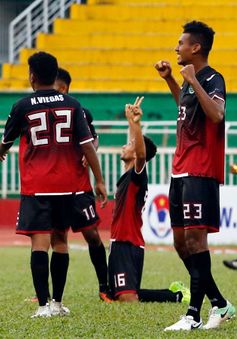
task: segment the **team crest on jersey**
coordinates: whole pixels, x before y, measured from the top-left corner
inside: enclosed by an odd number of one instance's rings
[[[167,195],[163,194],[162,194],[155,196],[151,202],[149,207],[148,208],[148,218],[149,226],[152,232],[155,236],[159,238],[163,238],[167,237],[171,230],[170,226],[169,209],[169,204]]]
[[[194,94],[194,91],[191,85],[190,85],[188,90],[189,92],[189,94]]]

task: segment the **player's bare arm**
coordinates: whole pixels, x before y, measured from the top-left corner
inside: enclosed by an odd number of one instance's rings
[[[99,146],[98,136],[97,138],[96,136],[92,142],[94,146],[96,151],[97,151],[97,150]],[[82,158],[82,165],[85,167],[89,166],[88,165],[88,163],[84,155]]]
[[[185,81],[187,81],[192,87],[195,92],[201,106],[206,115],[215,123],[218,123],[222,121],[224,116],[225,109],[225,105],[224,101],[217,98],[212,99],[205,91],[200,84],[195,75],[195,71],[194,67],[192,64],[188,65],[187,65],[181,69],[181,73]]]
[[[125,114],[129,124],[129,138],[131,142],[134,142],[136,158],[135,163],[135,167],[137,172],[139,173],[142,169],[144,166],[146,158],[146,151],[145,146],[144,139],[142,134],[141,123],[142,110],[140,106],[144,98],[144,97],[138,98],[140,97],[137,97],[133,105],[126,105],[125,110]]]
[[[12,144],[6,144],[0,143],[0,161],[4,161],[7,153]]]
[[[92,142],[94,146],[96,151],[98,150],[99,146],[99,140],[98,136],[95,138],[94,139]]]
[[[180,86],[178,84],[172,74],[172,69],[170,63],[167,61],[165,61],[161,60],[156,63],[154,67],[158,72],[161,77],[166,81],[169,88],[176,102],[177,106],[179,105]]]
[[[94,146],[92,143],[93,142],[89,142],[82,145],[81,144],[82,152],[83,152],[88,163],[91,168],[96,180],[95,191],[98,198],[101,202],[101,207],[103,208],[106,204],[108,199],[101,171],[99,163]]]
[[[108,201],[107,194],[104,182],[97,182],[95,185],[95,191],[97,198],[100,202],[100,207],[103,208],[105,207]]]

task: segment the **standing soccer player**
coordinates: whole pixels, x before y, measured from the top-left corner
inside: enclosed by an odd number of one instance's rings
[[[219,232],[219,185],[224,182],[225,110],[226,93],[224,80],[222,75],[208,65],[208,56],[213,44],[214,31],[202,22],[193,21],[184,25],[184,29],[175,50],[178,56],[178,64],[182,66],[181,73],[184,79],[181,89],[173,77],[170,64],[166,61],[160,61],[155,66],[161,77],[165,79],[179,108],[177,123],[177,145],[174,157],[169,197],[171,222],[174,236],[174,245],[180,257],[183,261],[190,275],[191,300],[186,315],[179,321],[164,330],[189,330],[201,328],[209,329],[218,327],[222,322],[234,316],[235,312],[234,306],[222,296],[213,278],[211,271],[211,260],[207,240],[208,232]],[[207,323],[204,327],[200,316],[201,305],[206,294],[212,306]]]
[[[70,75],[68,71],[64,69],[60,68],[58,68],[58,72],[54,86],[54,88],[58,91],[63,94],[68,94],[70,86],[72,80]],[[91,113],[87,108],[83,107],[82,108],[85,114],[88,125],[90,129],[91,134],[93,137],[94,138],[93,143],[95,147],[96,151],[98,148],[98,136],[94,127],[93,122],[93,118]]]
[[[100,299],[106,302],[112,302],[108,294],[107,271],[106,251],[103,243],[98,232],[97,223],[91,224],[91,227],[88,226],[88,223],[86,219],[84,214],[83,217],[78,220],[78,225],[80,224],[81,227],[77,231],[81,231],[84,237],[88,244],[90,257],[95,269],[97,277],[99,284],[99,293]],[[64,94],[68,94],[71,81],[71,77],[68,71],[67,71],[59,67],[54,87],[57,91]],[[58,252],[67,254],[68,250],[67,233],[58,232],[55,229],[52,234],[52,247],[54,252]],[[93,119],[91,113],[86,108],[82,107],[82,109],[85,114],[88,125],[92,136],[93,136],[94,140],[92,142],[96,150],[98,147],[98,136],[93,125]],[[83,171],[88,176],[88,170],[85,157],[82,157],[82,163],[78,166],[84,166]],[[87,199],[87,193],[83,193],[81,196],[81,200]],[[93,206],[96,217],[98,219],[95,207],[95,203],[94,201]],[[59,258],[63,258],[62,254]],[[53,261],[50,265],[53,266]],[[60,263],[57,264],[60,266]]]
[[[91,187],[89,177],[82,172],[81,160],[84,154],[92,170],[96,180],[95,192],[101,199],[104,206],[108,200],[97,156],[92,141],[93,140],[80,104],[74,99],[66,95],[61,94],[54,89],[54,84],[58,70],[58,65],[55,57],[47,53],[40,52],[31,56],[28,61],[29,67],[29,77],[32,88],[35,92],[29,96],[17,102],[13,107],[6,124],[2,143],[0,145],[0,160],[4,160],[7,150],[12,146],[15,139],[20,136],[19,161],[21,180],[21,201],[16,233],[30,236],[32,245],[31,260],[31,268],[34,285],[39,303],[39,308],[33,317],[49,317],[53,315],[69,313],[69,310],[62,305],[61,301],[66,280],[68,265],[68,255],[64,259],[63,265],[58,266],[55,260],[51,274],[55,299],[50,306],[47,302],[49,266],[48,259],[48,252],[50,245],[52,230],[55,228],[64,232],[69,225],[75,230],[83,211],[89,216],[87,225],[91,225],[92,220],[96,221],[93,205],[94,198],[92,193],[90,198]],[[83,206],[80,197],[83,192],[88,192],[88,197]]]

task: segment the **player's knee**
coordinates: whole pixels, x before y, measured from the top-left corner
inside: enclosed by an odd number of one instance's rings
[[[200,241],[194,237],[188,237],[186,240],[186,246],[188,250],[189,254],[190,255],[201,252],[202,251],[206,250],[206,246],[203,245],[201,241]]]
[[[101,244],[102,243],[98,232],[97,229],[92,229],[90,230],[85,231],[84,230],[83,235],[89,246],[92,246],[99,247]]]
[[[118,301],[123,302],[138,302],[138,295],[134,293],[135,294],[122,294],[118,296]]]
[[[32,234],[31,237],[32,251],[43,251],[48,252],[50,245],[50,234]]]
[[[204,231],[200,230],[196,230],[192,231],[194,232],[190,231],[186,233],[185,243],[187,248],[190,255],[204,251],[208,250],[207,238],[207,234],[205,230]]]
[[[174,246],[180,258],[183,259],[187,257],[188,255],[189,257],[189,253],[185,243],[184,242],[180,243],[182,242],[174,242]]]
[[[67,253],[68,251],[68,245],[67,238],[67,234],[63,233],[59,233],[53,232],[51,236],[51,246],[54,252],[63,253]]]
[[[54,244],[56,245],[52,246],[52,250],[55,252],[60,253],[68,253],[68,248],[67,244],[62,243],[60,244]]]

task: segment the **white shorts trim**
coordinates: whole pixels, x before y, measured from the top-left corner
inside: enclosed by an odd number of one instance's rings
[[[33,195],[38,196],[52,196],[67,195],[71,195],[74,193],[72,192],[67,192],[55,193],[51,192],[53,193],[36,193]]]
[[[67,195],[71,195],[73,194],[78,195],[83,194],[86,192],[84,191],[81,191],[77,192],[59,192],[55,193],[57,192],[43,193],[37,193],[33,194],[36,196],[52,196]]]
[[[189,176],[189,173],[182,173],[180,174],[171,174],[171,177],[176,178],[186,177]]]

